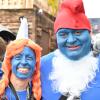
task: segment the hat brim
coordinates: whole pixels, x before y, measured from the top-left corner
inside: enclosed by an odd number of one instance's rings
[[[15,40],[16,36],[12,33],[8,31],[2,30],[4,31],[0,31],[0,35],[4,40],[8,42],[8,41],[13,40]]]

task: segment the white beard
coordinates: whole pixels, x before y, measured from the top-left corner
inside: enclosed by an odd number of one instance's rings
[[[79,96],[81,92],[85,91],[88,87],[88,83],[92,81],[96,75],[96,70],[98,70],[98,59],[92,56],[92,52],[91,51],[88,55],[77,61],[70,60],[66,57],[58,50],[56,50],[54,54],[55,54],[55,57],[54,57],[52,62],[53,66],[52,71],[49,76],[49,79],[52,80],[52,85],[53,89],[55,92],[59,92],[64,95],[68,92],[72,95],[77,96]]]

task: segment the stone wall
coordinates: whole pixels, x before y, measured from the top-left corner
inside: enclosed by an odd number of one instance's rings
[[[54,22],[55,18],[47,13],[48,12],[43,11],[39,13],[38,11],[39,11],[39,7],[38,9],[36,6],[33,7],[37,9],[37,10],[35,10],[36,21],[35,26],[36,26],[35,30],[36,34],[35,33],[36,41],[43,49],[42,55],[43,54],[44,55],[52,51],[56,48],[56,41],[55,43],[56,40],[55,39],[53,27]]]
[[[34,20],[34,16],[33,9],[23,9],[19,10],[21,9],[17,10],[19,9],[15,10],[11,9],[7,10],[8,9],[4,10],[0,10],[0,24],[4,26],[10,30],[11,30],[12,33],[17,33],[20,23],[19,18],[20,16],[24,16],[28,18],[29,26],[29,33],[33,33],[33,28]]]

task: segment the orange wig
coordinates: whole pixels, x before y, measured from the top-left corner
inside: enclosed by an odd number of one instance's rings
[[[25,46],[28,46],[29,47],[35,52],[36,56],[36,69],[33,75],[32,80],[33,87],[32,88],[33,94],[36,99],[36,100],[40,100],[41,96],[41,88],[40,73],[40,62],[41,52],[42,48],[31,40],[29,39],[17,39],[19,40],[15,40],[9,43],[9,45],[7,46],[5,55],[2,67],[2,69],[4,73],[2,79],[0,81],[0,94],[1,96],[4,92],[6,87],[8,86],[11,73],[11,61],[12,57],[21,52]]]

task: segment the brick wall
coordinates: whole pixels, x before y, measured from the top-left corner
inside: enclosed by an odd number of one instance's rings
[[[19,28],[20,23],[19,18],[20,16],[24,16],[27,17],[29,25],[29,33],[33,33],[34,31],[33,32],[34,27],[33,29],[34,25],[33,26],[34,22],[34,13],[33,9],[20,9],[22,10],[18,9],[16,10],[12,9],[14,10],[10,9],[8,10],[6,9],[4,10],[0,10],[0,24],[4,26],[10,30],[11,30],[12,33],[17,33],[17,32]]]

